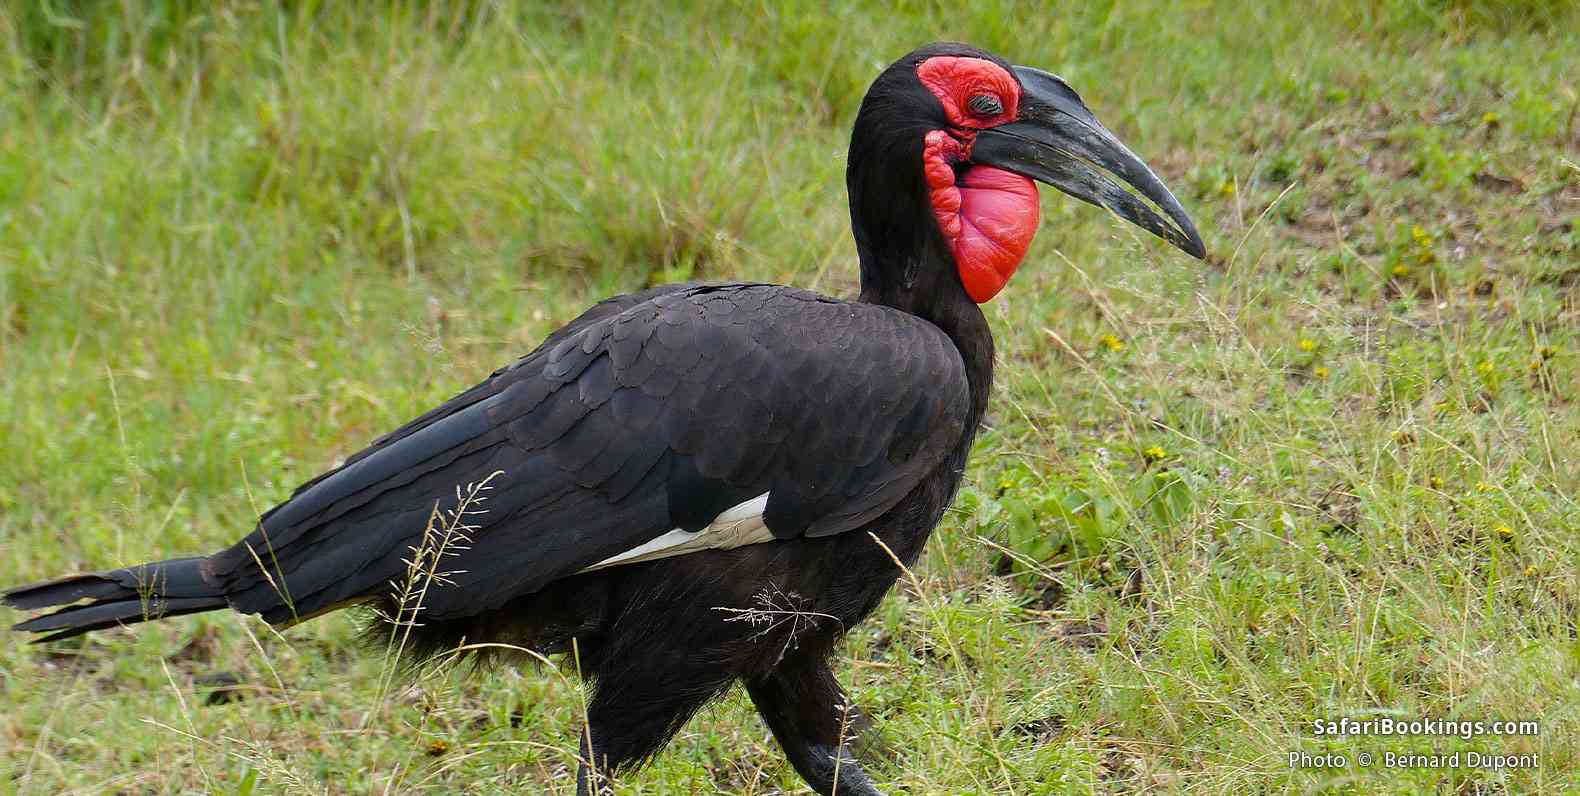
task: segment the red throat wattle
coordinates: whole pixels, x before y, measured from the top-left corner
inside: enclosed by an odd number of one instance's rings
[[[969,297],[978,304],[990,300],[1003,288],[1023,258],[1035,234],[1039,216],[1038,193],[1033,181],[1017,174],[984,165],[969,165],[957,174],[955,165],[967,161],[977,131],[1015,120],[1021,93],[1019,83],[1000,65],[980,58],[940,56],[923,60],[916,69],[918,79],[940,102],[950,126],[926,134],[923,152],[923,167],[934,217],[953,254],[959,277]]]
[[[1007,171],[983,165],[971,165],[957,177],[952,163],[960,159],[961,144],[946,132],[937,129],[927,134],[924,150],[924,167],[933,213],[954,257],[959,277],[972,301],[983,303],[994,297],[1010,279],[1024,256],[1036,232],[1039,216],[1038,192],[1032,180]]]

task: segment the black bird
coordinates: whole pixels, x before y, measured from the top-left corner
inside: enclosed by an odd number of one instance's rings
[[[820,794],[877,794],[842,742],[846,700],[826,660],[839,637],[873,610],[901,573],[894,561],[913,562],[954,495],[991,391],[994,340],[978,304],[993,297],[1013,273],[1036,231],[1039,181],[1112,211],[1200,259],[1205,249],[1188,215],[1150,169],[1099,123],[1064,80],[959,43],[922,46],[882,71],[862,101],[849,148],[847,185],[862,284],[855,302],[764,283],[675,284],[606,299],[548,337],[537,349],[300,487],[235,545],[218,553],[67,577],[5,591],[4,602],[23,611],[73,604],[15,625],[53,640],[119,624],[227,608],[285,626],[349,605],[369,604],[423,656],[468,643],[500,642],[552,654],[573,651],[591,692],[577,793],[597,791],[606,773],[637,766],[655,754],[700,707],[741,681],[797,771]],[[436,508],[466,515],[446,548],[430,520]],[[487,483],[487,503],[462,505],[456,489]],[[413,556],[431,578],[411,589]]]

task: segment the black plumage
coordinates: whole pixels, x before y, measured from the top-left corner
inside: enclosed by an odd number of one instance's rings
[[[593,686],[582,752],[602,772],[635,765],[655,753],[700,706],[741,680],[798,771],[819,791],[840,794],[877,792],[841,744],[844,699],[825,660],[838,637],[872,611],[900,574],[893,561],[913,562],[953,496],[987,403],[993,367],[993,341],[982,313],[966,292],[922,175],[922,138],[935,129],[970,136],[917,79],[918,64],[935,57],[976,59],[1009,77],[1012,66],[964,45],[935,45],[913,52],[884,72],[864,100],[852,139],[847,178],[862,279],[860,299],[845,302],[790,287],[741,283],[669,285],[602,301],[548,337],[539,348],[300,487],[234,546],[215,554],[70,577],[10,590],[4,601],[25,610],[90,600],[17,625],[57,639],[116,624],[227,607],[285,626],[348,604],[369,604],[386,617],[402,616],[400,581],[434,511],[454,508],[458,487],[488,482],[487,512],[469,516],[469,539],[443,560],[444,583],[426,591],[412,639],[417,655],[443,651],[463,642],[501,641],[555,654],[575,644],[581,670]],[[748,545],[594,568],[673,531],[702,532],[726,511],[767,495],[759,517],[767,533]],[[721,609],[797,611],[798,621],[762,626],[732,621]],[[973,98],[971,108],[1002,113],[1004,105]],[[596,773],[583,767],[579,791],[596,786]],[[1174,215],[1173,198],[1148,195]]]
[[[380,586],[401,574],[409,548],[418,543],[436,499],[499,471],[472,546],[445,563],[454,584],[431,594],[423,610],[429,624],[491,609],[675,528],[698,532],[727,508],[768,492],[766,523],[777,537],[823,536],[855,528],[892,507],[959,442],[969,406],[963,362],[947,338],[930,323],[886,307],[832,301],[801,290],[769,285],[689,285],[643,300],[614,316],[592,319],[454,400],[467,406],[441,410],[420,429],[404,429],[263,515],[255,532],[207,561],[205,574],[238,609],[280,624],[350,601],[377,599]],[[894,434],[897,421],[914,412],[928,432],[923,442]],[[874,381],[844,372],[844,358],[883,366],[885,378]],[[841,359],[809,357],[795,350],[809,342],[840,348]],[[796,375],[772,365],[798,356],[808,364]]]

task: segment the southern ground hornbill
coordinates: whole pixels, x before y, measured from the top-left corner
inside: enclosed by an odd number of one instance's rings
[[[838,637],[872,611],[900,574],[893,558],[913,562],[954,495],[989,396],[994,344],[978,303],[991,299],[1011,276],[1031,241],[1038,219],[1036,180],[1108,209],[1200,258],[1205,251],[1189,217],[1149,168],[1104,128],[1063,80],[963,45],[934,43],[907,55],[881,73],[862,101],[849,149],[847,182],[862,288],[854,303],[768,284],[678,284],[603,300],[557,331],[532,353],[362,450],[263,515],[250,535],[219,553],[67,577],[9,590],[3,600],[19,610],[73,604],[15,626],[56,639],[121,624],[227,607],[284,626],[348,605],[368,604],[409,635],[413,654],[435,654],[465,643],[499,642],[547,653],[574,651],[591,688],[577,792],[597,790],[602,775],[649,759],[703,705],[740,679],[796,769],[817,793],[874,794],[873,786],[842,744],[845,699],[826,661]],[[457,488],[486,482],[489,491],[442,550],[432,517],[460,511]],[[804,620],[752,626],[717,610],[769,606]],[[411,605],[413,557],[435,574]]]

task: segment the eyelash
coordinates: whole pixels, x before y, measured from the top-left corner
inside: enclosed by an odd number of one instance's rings
[[[967,107],[975,114],[985,117],[993,117],[1003,113],[1002,103],[997,98],[990,95],[980,94],[968,98]]]

